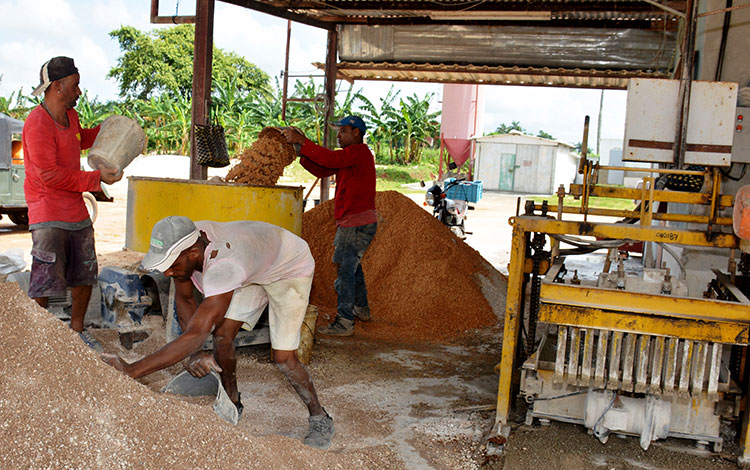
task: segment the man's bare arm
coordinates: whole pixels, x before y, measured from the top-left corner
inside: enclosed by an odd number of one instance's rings
[[[142,359],[131,364],[125,362],[117,355],[103,355],[102,358],[109,364],[133,378],[138,378],[173,365],[201,348],[215,325],[223,318],[230,303],[233,292],[229,292],[204,299],[189,321],[183,334],[154,353]]]
[[[185,331],[190,320],[198,307],[194,294],[194,286],[191,280],[182,280],[174,279],[175,289],[175,301],[178,320],[182,331]]]

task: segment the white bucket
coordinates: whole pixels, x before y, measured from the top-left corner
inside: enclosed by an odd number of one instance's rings
[[[136,157],[143,152],[146,142],[146,136],[144,132],[135,120],[124,116],[114,115],[107,118],[102,122],[100,130],[89,152],[88,161],[89,166],[94,169],[111,168],[117,169],[119,174]]]

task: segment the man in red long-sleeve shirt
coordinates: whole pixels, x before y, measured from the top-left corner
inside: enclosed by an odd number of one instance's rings
[[[74,107],[81,92],[79,88],[80,76],[73,60],[67,57],[55,57],[44,64],[40,71],[40,84],[32,93],[33,97],[45,93],[42,103],[32,110],[25,122],[22,135],[25,170],[24,191],[29,213],[29,228],[32,234],[32,262],[29,295],[42,307],[47,307],[49,296],[64,295],[67,288],[71,288],[72,297],[71,326],[89,346],[96,347],[97,343],[83,328],[84,317],[98,272],[92,223],[82,198],[83,191],[101,191],[101,181],[111,185],[123,176],[115,169],[87,172],[81,170],[80,155],[82,149],[91,148],[100,128],[82,129]]]
[[[367,128],[363,120],[356,116],[348,116],[335,123],[338,128],[338,142],[342,149],[334,151],[315,144],[299,132],[286,128],[284,135],[288,142],[302,145],[300,152],[300,164],[314,175],[321,178],[336,175],[337,186],[334,209],[337,231],[335,236],[333,262],[338,264],[338,276],[334,284],[338,297],[337,316],[331,324],[318,330],[322,334],[338,336],[351,336],[354,332],[354,320],[370,321],[370,311],[361,260],[376,233],[377,219],[375,204],[376,182],[374,157],[363,140]]]

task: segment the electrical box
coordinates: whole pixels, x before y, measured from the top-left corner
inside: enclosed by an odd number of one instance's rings
[[[734,125],[735,129],[732,150],[732,163],[750,163],[750,129],[748,129],[747,122],[750,117],[750,107],[737,107]]]
[[[662,163],[672,163],[674,158],[675,139],[679,115],[679,80],[631,79],[628,88],[623,160]],[[732,82],[693,81],[691,87],[686,142],[685,163],[712,166],[728,166],[731,162],[733,141],[736,131],[734,126],[738,86]]]

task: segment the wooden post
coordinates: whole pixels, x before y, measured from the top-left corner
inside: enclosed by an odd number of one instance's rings
[[[214,9],[215,0],[197,0],[196,9],[196,19],[194,43],[194,54],[192,100],[191,146],[190,179],[197,180],[207,180],[207,168],[198,164],[196,157],[195,134],[195,124],[206,124],[210,110],[212,60]]]

